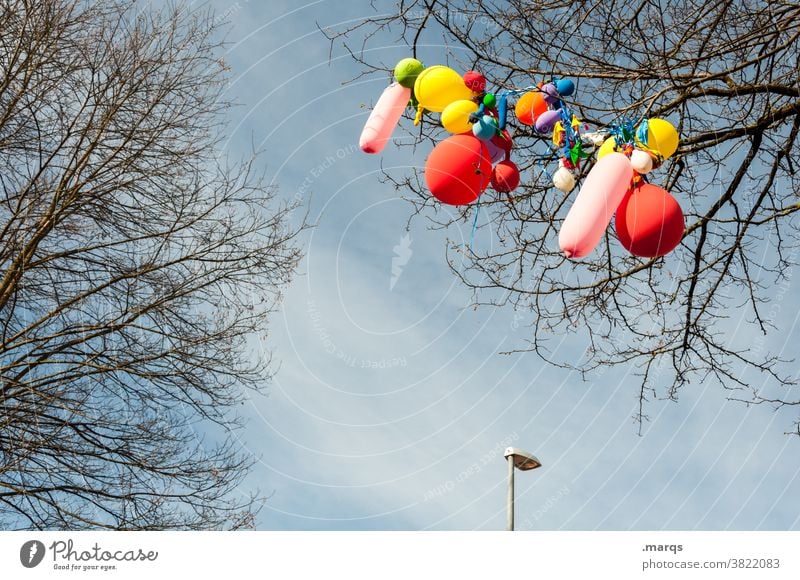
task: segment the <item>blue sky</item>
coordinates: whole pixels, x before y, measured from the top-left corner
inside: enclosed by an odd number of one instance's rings
[[[506,309],[469,309],[470,296],[446,267],[444,251],[446,239],[468,241],[472,224],[431,232],[422,218],[406,227],[413,208],[380,179],[380,166],[399,176],[423,164],[428,149],[399,150],[390,144],[381,156],[365,156],[356,148],[361,126],[389,79],[373,76],[345,84],[362,70],[336,46],[329,62],[330,46],[316,25],[338,27],[374,13],[368,5],[327,0],[301,5],[272,2],[211,3],[232,22],[227,60],[233,71],[228,94],[243,105],[232,112],[227,150],[234,155],[247,154],[253,145],[263,150],[267,174],[286,199],[300,199],[318,226],[305,235],[306,257],[264,344],[281,364],[266,396],[253,396],[244,411],[250,419],[241,443],[259,459],[248,483],[272,495],[258,521],[260,530],[502,529],[505,521],[506,470],[501,451],[509,444],[531,451],[543,461],[543,469],[517,475],[516,529],[800,529],[800,440],[784,435],[793,420],[791,412],[729,402],[717,384],[694,384],[683,391],[679,402],[654,401],[648,410],[651,419],[639,437],[632,416],[638,406],[635,369],[613,368],[582,379],[573,373],[545,365],[532,354],[498,355],[523,343],[527,320]],[[766,348],[791,357],[798,341],[796,280],[784,295],[779,330],[767,338]],[[558,351],[579,357],[585,345],[575,336],[558,338]],[[388,36],[382,57],[391,64],[408,54]],[[481,228],[474,242],[486,247],[494,243],[490,228]],[[392,261],[399,251],[408,258],[393,280]],[[731,332],[745,332],[744,321],[732,314]]]

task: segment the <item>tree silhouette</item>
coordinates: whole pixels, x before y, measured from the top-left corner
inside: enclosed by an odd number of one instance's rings
[[[262,387],[270,372],[270,362],[248,351],[299,259],[288,217],[292,207],[279,204],[254,167],[254,159],[234,163],[219,155],[223,115],[229,104],[223,98],[226,70],[219,56],[219,23],[212,14],[179,7],[141,9],[132,1],[10,0],[0,4],[0,183],[4,196],[0,216],[0,521],[5,528],[204,529],[249,526],[262,499],[236,491],[251,462],[231,438],[240,421],[235,408],[250,388]]]
[[[574,78],[578,90],[568,103],[589,126],[601,128],[621,119],[667,118],[681,134],[680,149],[651,177],[680,200],[687,220],[682,244],[666,258],[643,259],[630,256],[618,243],[612,226],[595,252],[580,261],[567,261],[558,249],[557,233],[575,194],[564,195],[553,187],[547,169],[557,167],[548,140],[512,119],[515,161],[530,178],[511,196],[488,191],[480,198],[481,227],[492,228],[492,248],[450,246],[448,260],[455,275],[473,290],[475,305],[510,306],[530,315],[530,338],[519,350],[532,350],[549,363],[585,371],[622,364],[638,373],[639,423],[646,418],[646,402],[653,398],[675,399],[686,384],[714,381],[730,391],[730,399],[781,406],[800,404],[794,371],[785,365],[792,353],[770,352],[764,337],[789,316],[780,306],[790,286],[798,255],[798,168],[800,9],[796,2],[719,2],[638,0],[570,2],[402,0],[392,12],[379,11],[346,29],[324,31],[332,43],[341,43],[368,74],[393,70],[394,62],[383,62],[388,37],[420,59],[434,58],[459,70],[479,69],[498,92],[557,77]],[[464,207],[454,220],[443,219],[421,178],[421,170],[400,176],[388,171],[384,177],[412,200],[416,211],[438,228],[473,219],[475,207]],[[435,117],[426,117],[418,132],[410,132],[413,147],[445,137]],[[582,356],[550,348],[564,332],[583,336],[588,347]],[[800,436],[800,421],[792,430]]]

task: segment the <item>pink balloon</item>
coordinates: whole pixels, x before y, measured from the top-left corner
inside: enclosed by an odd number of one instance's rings
[[[382,151],[404,111],[409,101],[411,94],[411,89],[394,82],[384,90],[382,94],[371,113],[362,131],[359,142],[360,148],[366,153],[378,153]]]
[[[602,237],[611,219],[629,188],[634,172],[630,161],[624,154],[612,152],[600,159],[589,173],[565,219],[559,234],[559,246],[567,258],[580,258],[589,254],[596,246]]]

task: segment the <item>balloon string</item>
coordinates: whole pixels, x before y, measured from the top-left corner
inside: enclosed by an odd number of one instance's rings
[[[472,249],[474,243],[474,239],[476,234],[477,224],[479,214],[480,206],[480,197],[481,193],[479,193],[479,196],[476,201],[476,208],[472,226],[471,236],[468,248]],[[477,167],[477,171],[481,176],[481,181],[479,189],[480,192],[483,192],[484,188],[484,184],[487,178],[487,176]]]
[[[498,95],[500,97],[504,95],[509,96],[518,96],[530,91],[542,91],[539,87],[533,85],[520,89],[509,89]]]
[[[537,156],[539,165],[543,175],[549,177],[547,178],[553,179],[549,172],[545,163],[545,159],[551,159],[553,154],[552,150],[549,147],[547,153]]]
[[[637,129],[635,137],[640,143],[646,147],[648,146],[648,120],[644,119],[639,125]]]
[[[571,146],[575,143],[572,135],[573,131],[571,121],[571,112],[562,101],[559,100],[561,115],[562,128],[564,129],[564,134],[563,155],[565,159],[571,159]]]
[[[477,200],[475,213],[472,226],[471,238],[469,243],[468,248],[472,249],[476,233],[478,216],[479,216],[480,204],[480,196]]]
[[[615,138],[617,147],[621,147],[626,144],[633,144],[635,139],[635,131],[633,123],[631,120],[623,118],[619,123],[612,123],[608,128],[609,134]]]

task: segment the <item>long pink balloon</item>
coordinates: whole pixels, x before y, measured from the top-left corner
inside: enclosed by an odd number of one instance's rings
[[[411,89],[394,82],[384,90],[369,117],[362,131],[359,142],[360,148],[366,153],[379,153],[384,148],[408,103],[411,95]]]
[[[589,254],[596,246],[602,237],[613,215],[627,192],[633,176],[633,169],[629,159],[621,153],[612,152],[599,160],[589,173],[565,219],[559,234],[559,245],[567,258],[580,258]]]

